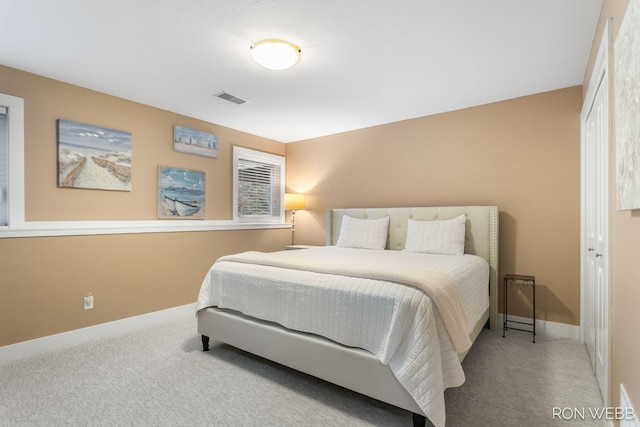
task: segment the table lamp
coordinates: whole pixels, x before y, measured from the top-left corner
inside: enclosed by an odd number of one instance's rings
[[[301,209],[305,209],[305,198],[304,194],[300,193],[285,193],[284,198],[284,210],[292,210],[291,230],[292,234],[292,239],[291,244],[294,245],[295,221],[295,211]]]

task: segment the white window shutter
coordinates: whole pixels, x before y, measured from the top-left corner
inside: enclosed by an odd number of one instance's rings
[[[284,157],[234,146],[234,221],[244,223],[284,223],[284,208],[283,210],[285,161]]]

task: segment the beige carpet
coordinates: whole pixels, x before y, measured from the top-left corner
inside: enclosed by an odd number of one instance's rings
[[[215,342],[210,352],[203,353],[193,318],[168,325],[159,326],[142,333],[138,332],[6,364],[0,365],[0,426],[194,426],[198,425],[231,426],[410,426],[412,414]],[[498,333],[483,331],[464,363],[467,380],[463,387],[446,391],[447,426],[603,426],[604,422],[552,420],[553,407],[602,407],[601,401],[584,346],[575,341],[538,339],[536,344],[530,343],[530,334],[510,331],[505,339]]]
[[[605,426],[605,420],[595,420],[588,416],[589,408],[600,409],[603,404],[585,346],[574,340],[550,339],[537,335],[535,344],[531,342],[531,333],[516,331],[507,331],[506,338],[502,338],[501,332],[484,331],[463,363],[467,382],[461,387],[447,390],[445,394],[447,409],[447,425],[456,426]],[[569,419],[572,411],[561,411],[565,408],[584,408],[585,418]],[[564,413],[565,417],[559,420],[558,412]]]

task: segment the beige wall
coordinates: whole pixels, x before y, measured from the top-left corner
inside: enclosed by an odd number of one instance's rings
[[[25,99],[25,205],[27,221],[86,220],[155,220],[156,216],[158,164],[205,171],[207,182],[206,219],[232,219],[232,144],[284,155],[284,144],[55,81],[6,67],[0,66],[0,92]],[[250,249],[267,250],[281,249],[290,241],[289,229],[263,230],[226,231],[0,239],[0,346],[136,315],[194,302],[202,279],[213,261],[221,255]],[[133,179],[131,192],[122,192],[56,188],[56,121],[60,118],[132,132]],[[219,134],[219,158],[215,159],[175,152],[172,139],[174,124]],[[90,292],[95,296],[95,309],[83,311],[82,298]]]
[[[637,306],[640,301],[640,270],[637,266],[640,249],[640,211],[617,211],[615,205],[616,192],[615,173],[615,121],[611,128],[610,163],[610,191],[611,199],[610,218],[611,222],[610,235],[610,265],[611,325],[610,329],[611,347],[611,373],[610,384],[612,404],[616,406],[619,402],[619,385],[623,384],[636,411],[640,411],[640,365],[637,358],[640,353],[640,335],[637,330],[640,323],[640,311]],[[610,23],[614,40],[617,35],[629,2],[628,0],[605,0],[593,46],[584,86],[586,91],[606,22]],[[614,91],[611,92],[612,113],[615,109],[615,100]]]
[[[0,346],[195,302],[202,279],[215,259],[226,254],[256,249],[269,251],[280,250],[289,243],[290,231],[281,230],[168,233],[0,239],[0,270],[1,274],[0,295]],[[82,308],[83,297],[90,292],[95,296],[95,309],[86,311]]]
[[[26,220],[33,221],[78,220],[148,220],[157,218],[157,165],[164,165],[205,171],[207,180],[207,194],[206,219],[231,219],[232,215],[232,160],[231,153],[233,144],[284,155],[284,144],[125,100],[5,67],[0,66],[0,92],[24,98],[25,108]],[[65,119],[130,132],[132,136],[132,191],[128,192],[57,188],[57,164],[56,119]],[[219,155],[217,159],[176,152],[173,148],[173,125],[180,125],[217,134],[219,138]]]
[[[576,325],[580,319],[579,262],[580,127],[579,116],[582,100],[582,87],[567,89],[315,139],[286,144],[288,190],[308,193],[308,210],[297,212],[296,243],[324,244],[324,209],[343,207],[412,206],[492,204],[500,208],[500,279],[506,273],[535,275],[537,288],[537,318]],[[509,306],[509,313],[530,316],[529,299],[516,300],[515,295]]]

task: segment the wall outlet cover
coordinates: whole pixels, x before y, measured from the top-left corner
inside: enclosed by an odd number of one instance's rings
[[[94,303],[93,296],[88,296],[84,297],[84,309],[86,310],[93,309],[94,307]]]

